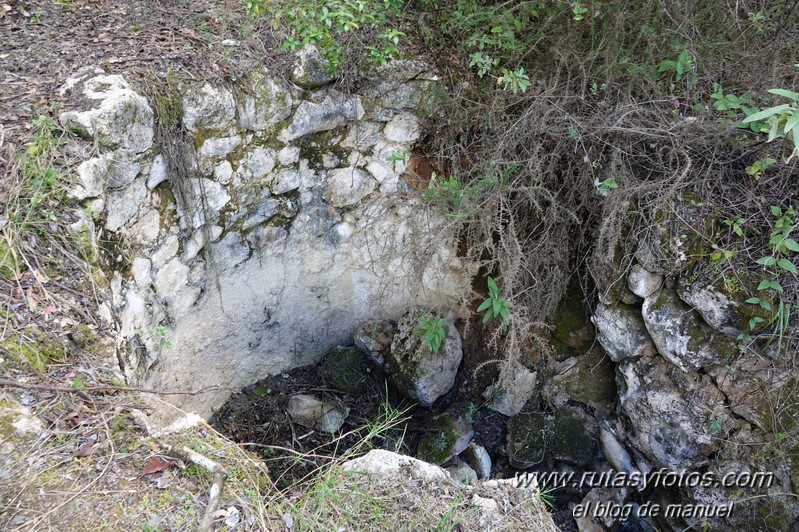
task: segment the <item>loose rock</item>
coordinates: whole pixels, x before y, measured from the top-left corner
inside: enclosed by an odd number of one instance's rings
[[[335,433],[340,429],[349,413],[349,409],[341,407],[335,404],[328,402],[319,400],[309,395],[302,394],[293,396],[289,399],[287,410],[291,417],[292,421],[305,427],[329,433]]]

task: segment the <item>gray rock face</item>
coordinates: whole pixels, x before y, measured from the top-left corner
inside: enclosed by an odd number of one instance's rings
[[[236,114],[236,106],[234,97],[231,91],[224,88],[214,86],[210,84],[205,84],[201,86],[188,88],[183,98],[183,123],[187,130],[193,133],[203,130],[223,130],[231,126]]]
[[[389,357],[389,377],[392,382],[403,394],[425,406],[429,406],[437,399],[451,389],[455,382],[456,373],[463,356],[460,336],[452,320],[447,320],[444,324],[445,337],[438,352],[434,354],[422,336],[412,334],[419,325],[419,317],[430,316],[430,312],[418,307],[405,314],[398,324],[397,331],[392,342]]]
[[[316,47],[309,43],[297,52],[294,67],[292,71],[292,81],[299,86],[305,89],[315,89],[330,83],[335,79],[331,72],[329,61],[323,58]]]
[[[340,429],[349,413],[349,409],[342,407],[330,402],[322,401],[310,395],[301,394],[292,396],[288,401],[287,410],[291,417],[292,421],[305,427],[328,433],[335,433]]]
[[[145,98],[134,91],[128,83],[119,75],[108,75],[97,69],[83,69],[65,82],[60,94],[73,104],[59,115],[59,120],[63,126],[89,138],[96,139],[102,146],[112,149],[122,148],[135,153],[143,153],[152,146],[154,134],[153,112]],[[79,109],[71,109],[72,105],[82,107]]]
[[[696,312],[682,302],[672,290],[665,288],[645,299],[642,311],[644,322],[660,354],[685,372],[723,363],[737,351],[733,341],[707,325]]]
[[[491,477],[492,461],[490,456],[484,447],[473,442],[470,442],[468,446],[461,455],[461,458],[475,471],[478,478],[481,479],[486,479]]]
[[[374,191],[377,185],[376,181],[367,173],[357,168],[350,167],[331,170],[328,175],[328,187],[325,193],[325,200],[335,207],[344,207],[357,203]]]
[[[618,472],[630,474],[640,473],[630,454],[621,442],[615,427],[605,419],[599,421],[599,432],[601,448],[606,459],[611,466]]]
[[[490,401],[489,408],[504,415],[511,417],[519,413],[532,395],[536,384],[536,372],[532,372],[523,367],[519,367],[512,371],[512,378],[509,382],[505,382],[500,385],[492,385],[487,388],[483,395],[486,400]]]
[[[709,325],[715,329],[731,336],[736,336],[741,332],[739,320],[735,307],[735,303],[728,298],[725,294],[717,290],[713,286],[699,283],[686,283],[679,286],[678,293],[681,299],[696,310]]]
[[[650,356],[656,353],[655,345],[650,337],[640,312],[633,307],[623,306],[611,306],[605,305],[599,302],[591,319],[597,329],[597,339],[613,362],[619,362],[631,358],[643,356]]]
[[[115,231],[119,229],[126,223],[133,218],[147,194],[145,180],[141,177],[133,179],[131,183],[122,188],[109,191],[106,202],[107,216],[105,228],[110,231]]]
[[[664,467],[674,471],[685,469],[693,471],[707,463],[710,455],[719,449],[720,441],[709,432],[708,420],[713,412],[724,411],[724,396],[716,387],[710,376],[683,372],[662,357],[655,356],[635,359],[624,362],[619,366],[620,408],[629,421],[625,426],[628,430],[622,437],[651,461],[653,467]]]
[[[648,297],[660,289],[663,283],[663,276],[649,272],[643,268],[640,264],[634,264],[629,272],[627,281],[628,287],[634,294],[642,298]]]
[[[165,158],[161,153],[154,158],[154,159],[151,165],[150,171],[147,182],[147,187],[151,190],[158,186],[159,184],[168,179],[167,167]]]
[[[233,137],[212,138],[206,139],[201,146],[199,150],[199,154],[204,157],[224,157],[231,153],[241,142],[241,138],[238,136],[231,136]]]
[[[347,97],[336,91],[330,90],[318,103],[305,100],[301,102],[289,126],[279,135],[279,139],[285,142],[291,141],[312,133],[325,131],[344,126],[351,121],[360,120],[364,115],[364,110],[359,97]]]
[[[293,98],[289,89],[276,79],[268,75],[267,71],[260,69],[255,69],[248,79],[251,90],[240,96],[238,107],[240,122],[243,129],[251,131],[262,131],[271,129],[290,116],[293,104]]]
[[[384,134],[387,140],[393,142],[409,144],[413,143],[420,137],[421,131],[418,118],[413,113],[405,112],[397,115],[388,122],[384,129]]]
[[[733,412],[764,431],[769,432],[773,413],[771,404],[767,397],[763,394],[763,390],[769,390],[771,394],[779,394],[791,380],[791,373],[784,368],[779,368],[773,359],[756,354],[746,353],[737,358],[734,366],[718,366],[710,369],[708,373],[714,380],[720,391],[724,393]]]
[[[454,464],[447,467],[446,469],[453,481],[460,484],[469,485],[475,484],[478,479],[477,473],[467,464],[457,459],[454,459]]]

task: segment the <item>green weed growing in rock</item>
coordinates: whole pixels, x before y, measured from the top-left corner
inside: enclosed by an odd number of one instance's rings
[[[797,268],[788,256],[792,253],[799,252],[799,243],[790,236],[794,228],[795,209],[791,207],[784,210],[778,206],[771,206],[770,211],[776,220],[772,231],[770,235],[769,244],[772,250],[772,255],[759,258],[755,262],[763,267],[768,275],[761,280],[757,288],[758,292],[765,291],[769,295],[749,297],[745,302],[750,304],[759,305],[762,309],[772,313],[772,318],[769,323],[774,326],[770,343],[776,338],[778,342],[778,349],[782,348],[782,341],[789,325],[791,306],[783,300],[784,289],[779,279],[780,275],[786,273],[797,275]],[[766,322],[765,317],[755,316],[749,320],[750,331]]]
[[[423,337],[433,353],[437,353],[440,349],[441,345],[446,334],[443,328],[446,318],[424,317],[419,317],[419,327],[415,328],[412,334]]]

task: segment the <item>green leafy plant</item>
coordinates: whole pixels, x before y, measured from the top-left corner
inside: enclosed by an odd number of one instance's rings
[[[610,190],[617,189],[619,185],[615,180],[614,176],[610,177],[600,181],[598,177],[594,179],[594,185],[595,189],[598,193],[603,195],[608,193]]]
[[[711,434],[719,434],[723,432],[723,422],[724,420],[722,416],[718,416],[712,413],[708,420],[708,429]]]
[[[741,124],[748,124],[762,121],[766,122],[758,131],[768,132],[768,142],[788,136],[791,140],[793,147],[789,160],[799,152],[799,93],[784,89],[769,89],[769,93],[790,99],[790,103],[777,105],[748,115]]]
[[[413,335],[423,336],[428,345],[433,353],[437,353],[440,349],[443,341],[446,335],[443,326],[447,318],[424,317],[420,317],[418,321],[419,325],[413,332]]]
[[[159,338],[161,342],[161,346],[166,349],[173,347],[173,344],[171,340],[168,336],[168,328],[163,325],[158,325],[152,330],[145,331],[144,329],[138,328],[134,330],[134,333],[140,335],[145,335],[149,339],[155,338]]]
[[[478,71],[478,77],[482,78],[491,70],[499,64],[499,58],[493,58],[481,51],[477,51],[469,55],[470,60],[469,65],[471,67],[477,67]]]
[[[477,308],[477,312],[485,312],[482,323],[486,323],[493,318],[497,318],[502,325],[503,330],[507,331],[507,321],[509,317],[509,305],[507,301],[500,297],[500,290],[493,278],[489,276],[487,281],[489,292],[489,297]]]
[[[777,273],[781,270],[794,274],[798,274],[795,266],[787,257],[788,253],[793,252],[799,252],[799,243],[794,239],[789,236],[794,227],[794,222],[793,218],[796,213],[792,207],[784,211],[779,206],[771,206],[771,212],[777,219],[769,240],[769,245],[774,253],[770,256],[762,257],[754,262],[765,267],[777,267]]]
[[[755,177],[756,180],[758,180],[762,177],[762,173],[769,167],[777,162],[776,160],[770,157],[763,157],[765,158],[755,161],[753,164],[746,167],[745,170],[748,175]]]
[[[403,162],[409,159],[411,155],[410,151],[406,149],[392,153],[385,159],[391,163],[395,170],[397,162]]]
[[[62,137],[50,116],[40,115],[32,121],[34,132],[20,156],[24,180],[20,189],[16,208],[10,211],[10,218],[21,233],[33,229],[41,233],[45,232],[47,224],[57,221],[52,208],[55,204],[63,200],[64,193],[58,187],[59,175],[53,162],[56,149]]]
[[[585,13],[589,10],[578,0],[573,3],[572,8],[572,16],[573,20],[577,21],[584,20]]]
[[[680,53],[676,60],[665,60],[658,64],[658,73],[662,74],[669,73],[673,76],[675,82],[685,81],[689,88],[693,88],[696,83],[696,78],[694,61],[692,55],[687,49],[683,49]]]
[[[744,220],[739,217],[733,220],[728,219],[723,221],[724,224],[728,226],[732,229],[733,233],[740,237],[743,237],[743,231],[742,227]]]
[[[455,214],[459,213],[463,205],[465,190],[464,184],[453,175],[451,175],[447,178],[440,176],[433,172],[426,192],[425,197],[428,201],[441,200],[447,203]]]
[[[755,262],[763,267],[769,275],[761,280],[757,288],[757,292],[765,292],[764,296],[758,295],[749,298],[744,302],[759,306],[764,310],[771,313],[771,318],[768,322],[773,328],[769,344],[777,338],[778,344],[778,351],[782,346],[783,339],[788,330],[792,306],[783,300],[784,289],[779,280],[779,276],[784,273],[797,274],[797,269],[788,256],[792,253],[799,252],[799,243],[790,235],[795,226],[794,219],[796,212],[794,208],[790,207],[784,210],[778,206],[771,206],[770,211],[776,220],[769,241],[769,245],[772,250],[772,255],[759,258]],[[755,316],[749,319],[750,331],[768,321],[761,316]]]
[[[277,3],[267,2],[263,0],[245,0],[245,9],[250,16],[270,16],[274,30],[284,27],[283,48],[291,52],[307,44],[315,44],[333,72],[338,71],[343,64],[345,47],[361,40],[348,38],[355,32],[375,31],[380,32],[377,36],[377,44],[365,46],[367,60],[375,64],[384,64],[399,54],[400,38],[406,36],[401,30],[389,27],[391,18],[399,15],[402,5],[401,0],[288,0]]]
[[[521,92],[524,93],[531,84],[530,80],[525,72],[523,67],[520,67],[512,71],[506,68],[502,68],[502,75],[497,78],[497,83],[503,86],[503,88],[512,90],[513,93]]]
[[[399,50],[398,46],[400,37],[406,37],[405,33],[395,29],[390,29],[378,36],[381,42],[378,46],[366,46],[369,51],[368,60],[374,64],[383,65],[387,63],[389,59],[395,57],[399,54]]]

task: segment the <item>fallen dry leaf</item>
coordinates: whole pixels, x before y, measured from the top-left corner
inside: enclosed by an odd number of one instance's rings
[[[141,476],[143,476],[154,473],[162,471],[177,463],[177,460],[169,460],[157,455],[149,457],[142,471]]]
[[[80,449],[73,454],[73,457],[85,457],[89,456],[93,454],[95,450],[94,443],[90,442],[85,443]]]

